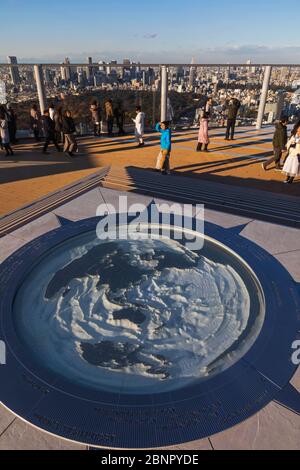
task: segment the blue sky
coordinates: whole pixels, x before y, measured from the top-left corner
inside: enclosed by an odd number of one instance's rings
[[[147,62],[190,62],[193,55],[198,62],[244,62],[248,59],[258,62],[300,62],[300,45],[299,24],[300,0],[251,0],[247,2],[240,0],[154,0],[150,1],[136,0],[1,0],[0,12],[1,28],[0,57],[1,61],[8,55],[17,55],[18,59],[49,61],[60,60],[67,55],[73,60],[82,60],[88,55],[92,55],[95,60],[100,60],[130,58]]]

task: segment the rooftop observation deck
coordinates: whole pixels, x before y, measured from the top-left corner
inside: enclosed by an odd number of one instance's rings
[[[196,153],[197,130],[174,132],[171,164],[173,175],[165,178],[153,172],[159,148],[159,135],[153,133],[146,135],[146,146],[138,150],[132,136],[109,138],[84,137],[79,139],[79,154],[72,159],[50,147],[50,155],[42,155],[42,144],[24,141],[15,146],[15,157],[0,156],[0,237],[0,262],[30,240],[59,226],[57,216],[75,220],[94,216],[97,205],[101,202],[113,202],[118,193],[130,194],[134,203],[154,198],[205,203],[206,209],[205,219],[224,227],[243,229],[243,236],[253,241],[270,253],[288,270],[296,282],[300,283],[299,256],[300,252],[299,235],[299,211],[300,181],[296,180],[292,186],[283,184],[284,176],[272,168],[265,173],[260,164],[272,154],[272,142],[273,127],[266,127],[260,131],[250,128],[237,128],[235,142],[224,141],[224,129],[215,129],[211,131],[210,153]],[[226,449],[299,449],[299,432],[300,426],[299,407],[291,402],[272,401],[268,406],[246,421],[220,434],[195,442],[175,446],[177,450],[192,449],[203,450]],[[81,449],[80,445],[57,438],[32,427],[0,405],[0,449]],[[296,391],[300,392],[300,376],[299,369],[291,383]],[[82,195],[76,185],[81,179],[84,183],[86,194]],[[95,177],[105,168],[106,176],[102,181]],[[43,202],[34,204],[38,198]],[[46,196],[53,193],[52,199]]]
[[[5,157],[0,153],[1,170],[0,177],[0,215],[2,216],[46,195],[97,171],[97,169],[106,166],[111,167],[111,174],[125,175],[126,169],[132,167],[152,170],[155,166],[156,158],[159,151],[159,135],[155,133],[146,135],[146,146],[139,150],[132,136],[109,138],[105,136],[100,138],[84,137],[79,139],[79,153],[72,159],[62,153],[56,153],[55,149],[50,147],[50,155],[42,155],[42,144],[37,144],[30,141],[24,141],[15,146],[15,157]],[[272,165],[268,171],[263,171],[261,164],[264,160],[272,155],[272,140],[273,126],[257,131],[252,128],[237,128],[236,140],[228,142],[224,140],[224,129],[215,129],[210,132],[211,140],[208,153],[196,153],[197,133],[194,129],[174,133],[171,165],[173,174],[196,178],[199,182],[203,180],[246,188],[266,191],[291,196],[300,196],[300,180],[289,186],[283,184],[284,176],[279,172],[275,172]]]

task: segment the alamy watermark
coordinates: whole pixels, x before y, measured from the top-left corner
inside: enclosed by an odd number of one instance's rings
[[[292,345],[292,350],[293,348],[294,352],[292,355],[292,363],[297,366],[299,366],[300,364],[300,340],[295,340]]]
[[[4,341],[0,340],[0,365],[5,365],[6,363],[6,346]]]
[[[96,229],[97,237],[101,240],[139,240],[156,239],[159,237],[171,238],[182,242],[186,248],[195,251],[202,249],[204,244],[204,205],[154,203],[147,205],[141,203],[137,203],[129,205],[127,196],[120,196],[118,202],[118,207],[112,204],[102,204],[98,206],[96,215],[101,218]]]

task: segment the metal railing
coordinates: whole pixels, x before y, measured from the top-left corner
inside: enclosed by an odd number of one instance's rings
[[[133,70],[140,76],[140,80],[145,81],[141,76],[147,72],[154,70],[151,76],[151,84],[145,85],[147,91],[153,91],[153,98],[152,121],[157,117],[156,105],[156,96],[160,94],[160,120],[166,120],[168,113],[168,100],[169,92],[172,91],[174,72],[179,69],[187,85],[186,92],[193,93],[193,77],[199,69],[202,74],[213,72],[220,76],[220,81],[226,90],[226,96],[231,94],[235,79],[229,75],[242,71],[254,71],[252,79],[257,90],[259,85],[261,89],[257,112],[256,125],[257,129],[261,128],[263,123],[270,84],[272,80],[278,74],[280,69],[284,71],[286,76],[292,80],[295,76],[300,83],[300,64],[240,64],[184,64],[170,63],[162,64],[152,63],[148,64],[138,63],[91,63],[51,63],[36,64],[30,63],[0,63],[0,80],[7,71],[10,76],[10,80],[17,90],[18,95],[20,84],[20,75],[25,72],[30,76],[32,91],[27,95],[32,98],[37,93],[42,113],[47,106],[47,99],[51,94],[51,76],[48,82],[44,75],[53,70],[67,71],[65,82],[71,82],[68,73],[75,70],[92,71],[96,77],[98,72],[110,77],[112,71],[116,72],[112,79],[118,80],[118,73]],[[70,88],[57,87],[56,92],[68,92]],[[98,87],[86,85],[86,88],[96,92]],[[280,105],[275,113],[279,115],[281,111]],[[8,76],[6,76],[6,81],[10,87]],[[251,81],[246,83],[246,87],[251,85]],[[119,89],[122,86],[118,82]],[[137,93],[142,89],[136,89]],[[280,84],[279,79],[275,82]],[[129,82],[124,81],[123,85]]]

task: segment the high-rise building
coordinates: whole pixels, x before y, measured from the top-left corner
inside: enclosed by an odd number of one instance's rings
[[[69,81],[71,78],[71,68],[69,67],[63,66],[65,67],[61,67],[61,74],[62,80],[67,81]],[[63,64],[68,65],[70,64],[70,62],[69,58],[65,58]]]
[[[93,62],[93,61],[92,57],[88,57],[87,60],[87,61],[89,65],[85,70],[87,80],[90,84],[93,80],[93,77],[94,71],[92,66]]]
[[[47,68],[45,68],[44,71],[44,78],[45,82],[47,85],[51,83],[51,77],[50,70]]]
[[[189,79],[189,83],[188,86],[190,91],[193,90],[195,84],[196,72],[196,68],[194,67],[190,67]],[[195,64],[195,59],[193,56],[191,63],[192,65]]]
[[[12,83],[14,86],[18,86],[20,83],[20,77],[19,70],[17,64],[17,58],[14,56],[8,56],[7,59],[8,59],[8,63],[11,64],[10,70]]]

